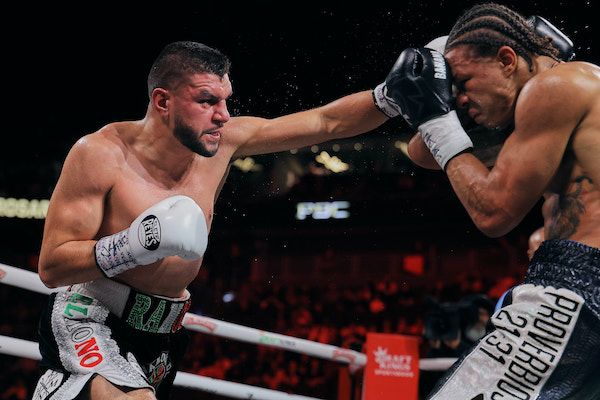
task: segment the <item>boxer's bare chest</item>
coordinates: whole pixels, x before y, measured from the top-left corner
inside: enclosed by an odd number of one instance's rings
[[[181,173],[171,174],[163,169],[144,165],[137,160],[131,160],[119,170],[115,177],[114,184],[106,198],[102,230],[109,232],[124,228],[142,212],[154,204],[168,197],[176,195],[184,195],[193,199],[202,209],[205,215],[209,229],[212,223],[215,197],[228,166],[227,161],[220,158],[210,158],[196,157]]]
[[[226,157],[211,159],[199,158],[191,163],[182,173],[173,178],[173,175],[165,174],[131,160],[119,170],[112,187],[106,197],[102,225],[98,236],[106,235],[126,228],[138,215],[151,206],[168,197],[176,195],[184,195],[193,199],[203,210],[209,229],[212,223],[215,197],[228,167]],[[185,288],[196,276],[202,260],[187,262],[178,257],[172,256],[160,260],[154,264],[126,271],[116,279],[145,292],[172,297],[179,297]],[[166,275],[170,279],[163,279]]]

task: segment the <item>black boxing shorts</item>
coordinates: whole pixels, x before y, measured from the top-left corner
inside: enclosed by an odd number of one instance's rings
[[[185,298],[175,299],[141,293],[131,287],[103,278],[88,283],[73,285],[67,291],[51,294],[48,306],[42,316],[39,327],[42,376],[38,382],[32,399],[74,399],[95,376],[100,375],[116,386],[134,389],[146,388],[153,389],[158,399],[169,398],[169,394],[178,366],[184,355],[189,342],[188,334],[181,324],[190,304],[190,297],[187,291]]]
[[[600,399],[600,250],[570,240],[549,240],[542,243],[532,259],[523,283],[513,288],[504,297],[502,307],[495,312],[490,321],[492,330],[485,336],[465,355],[459,359],[443,377],[429,396],[429,400],[516,400]]]

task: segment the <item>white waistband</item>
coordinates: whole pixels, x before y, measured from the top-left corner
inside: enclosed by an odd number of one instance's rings
[[[107,278],[100,278],[93,281],[72,285],[69,290],[74,291],[81,294],[95,299],[99,301],[113,314],[121,318],[132,288],[129,286]],[[189,299],[190,294],[186,288],[183,298],[172,298],[146,293],[149,296],[173,302],[181,302]]]

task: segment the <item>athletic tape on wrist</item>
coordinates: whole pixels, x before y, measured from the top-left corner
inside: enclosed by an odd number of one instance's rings
[[[401,108],[397,105],[393,99],[387,96],[387,87],[385,82],[380,84],[374,89],[372,93],[374,102],[376,107],[387,116],[390,118],[393,118],[401,114]]]
[[[445,170],[447,163],[453,158],[459,154],[473,148],[473,143],[462,126],[455,111],[454,110],[449,113],[432,119],[423,123],[419,126],[419,130],[425,143],[440,166]]]
[[[126,229],[118,233],[101,238],[94,247],[96,264],[104,275],[109,278],[128,270],[134,268],[137,264],[131,250],[128,237],[129,229]]]

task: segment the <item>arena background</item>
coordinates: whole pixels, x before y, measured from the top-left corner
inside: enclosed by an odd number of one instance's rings
[[[504,286],[517,282],[526,267],[526,239],[541,223],[538,205],[517,229],[500,239],[489,239],[478,232],[452,192],[445,175],[413,166],[403,153],[401,142],[411,136],[408,126],[399,118],[361,136],[294,151],[254,157],[234,166],[215,209],[215,218],[204,267],[191,288],[195,299],[193,312],[283,333],[350,346],[360,344],[366,331],[420,334],[428,295],[439,301],[458,301],[468,294],[481,293],[493,299]],[[459,13],[474,1],[402,1],[388,8],[325,6],[318,8],[296,2],[272,6],[223,4],[207,6],[171,3],[156,8],[149,5],[87,3],[74,7],[16,8],[3,14],[3,128],[0,167],[0,262],[35,271],[43,224],[33,213],[18,216],[4,207],[9,199],[44,200],[50,197],[66,153],[77,138],[110,122],[142,118],[147,106],[146,75],[152,61],[164,45],[175,40],[196,40],[220,49],[231,58],[234,95],[229,105],[232,115],[277,116],[318,106],[349,93],[374,87],[383,80],[399,53],[408,46],[418,46],[448,32]],[[212,351],[192,349],[185,370],[266,386],[278,386],[257,363],[237,360],[232,354],[248,354],[278,370],[298,359],[275,351],[259,354],[244,345],[196,335],[192,346],[217,348]],[[599,63],[597,1],[563,1],[505,2],[525,15],[538,14],[550,20],[573,39],[578,60]],[[37,341],[35,326],[45,297],[0,285],[0,334]],[[0,399],[29,398],[37,376],[36,363],[0,355]],[[282,387],[287,390],[330,398],[336,396],[335,368],[322,361],[316,368],[332,372],[327,380],[312,388]],[[313,332],[316,326],[329,328],[325,340]],[[341,303],[352,307],[343,317],[335,314]],[[342,162],[332,165],[322,151]],[[334,172],[326,167],[345,166],[344,172]],[[335,214],[335,206],[342,205],[342,213]],[[298,209],[306,218],[298,220]]]

